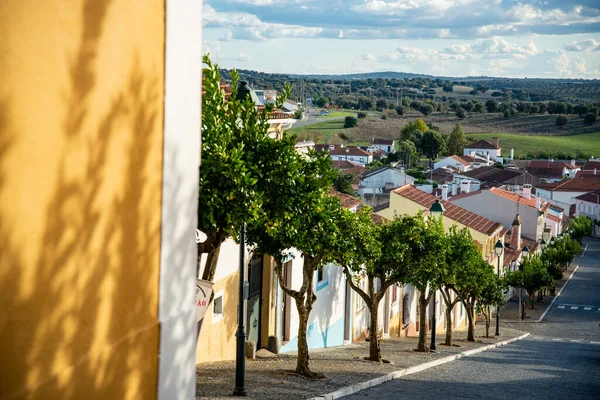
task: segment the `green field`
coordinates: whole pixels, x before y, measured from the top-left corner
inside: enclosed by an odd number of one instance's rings
[[[329,114],[324,116],[317,116],[318,119],[323,119],[339,117],[351,116],[355,116],[357,115],[356,112],[338,111],[332,111],[334,112],[329,112]]]
[[[513,148],[515,152],[515,158],[519,158],[529,152],[532,153],[544,152],[553,153],[561,152],[566,153],[573,153],[578,152],[597,157],[600,156],[600,131],[594,133],[573,135],[567,136],[529,136],[510,134],[494,134],[490,133],[474,134],[470,133],[465,136],[475,140],[484,139],[489,140],[493,137],[498,137],[500,145],[503,147],[502,154],[505,157],[510,155],[510,149]]]
[[[339,132],[344,130],[344,119],[336,119],[334,120],[325,120],[322,122],[291,129],[288,132],[295,135],[302,140],[312,140],[316,143],[323,143],[327,144],[334,143],[341,143],[338,134]]]

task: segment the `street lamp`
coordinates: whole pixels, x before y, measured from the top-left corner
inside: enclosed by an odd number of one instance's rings
[[[547,244],[547,243],[543,238],[540,244],[542,251],[544,250]]]
[[[430,348],[431,352],[436,350],[436,296],[437,288],[434,289],[433,296],[432,330]],[[445,210],[444,206],[440,202],[437,198],[430,208],[430,212],[433,217],[437,220],[442,217]]]
[[[500,276],[500,258],[503,253],[504,249],[504,247],[503,243],[499,240],[498,240],[494,247],[494,251],[496,256],[497,256],[498,262],[498,268],[497,273],[498,279]],[[500,317],[499,312],[499,306],[497,303],[496,308],[496,330],[495,335],[499,337],[499,321]]]
[[[236,364],[235,387],[233,393],[234,396],[246,396],[245,379],[245,348],[246,344],[245,319],[246,314],[244,304],[246,297],[246,292],[245,288],[246,284],[245,237],[245,223],[241,226],[240,235],[239,268],[239,293],[238,316],[238,327],[236,331]],[[255,103],[256,94],[251,89],[246,81],[241,81],[239,84],[236,97],[236,100],[241,101],[249,100]]]
[[[520,289],[519,302],[519,306],[521,313],[521,319],[524,319],[524,310],[522,300],[522,294],[524,282],[524,274],[525,276],[524,265],[522,261],[521,260],[519,267],[519,268],[522,272],[522,284]],[[528,247],[524,246],[521,252],[522,256],[522,258],[527,258],[529,251]]]
[[[554,246],[556,242],[554,237],[552,237],[550,241],[550,245],[553,246]]]

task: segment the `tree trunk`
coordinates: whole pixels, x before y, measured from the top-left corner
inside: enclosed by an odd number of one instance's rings
[[[444,345],[451,346],[452,346],[452,307],[448,307],[448,305],[446,305],[446,311],[445,309],[446,319],[446,332]]]
[[[381,355],[380,342],[378,326],[378,309],[379,299],[374,297],[370,312],[370,332],[369,355],[369,360],[378,362],[382,362]]]
[[[307,329],[309,313],[301,302],[296,299],[296,305],[299,316],[298,339],[298,346],[297,363],[295,372],[300,375],[311,378],[315,375],[309,370],[309,353],[307,341]]]
[[[470,304],[464,304],[466,309],[468,319],[468,323],[467,340],[472,342],[475,341],[474,336],[474,308],[473,306],[472,308]]]
[[[213,281],[215,275],[222,242],[218,241],[215,245],[207,254],[207,258],[205,267],[203,272],[202,279],[208,281]],[[200,255],[199,253],[198,258],[197,272],[199,273],[201,253]]]
[[[420,292],[419,301],[420,311],[419,318],[420,326],[419,333],[419,337],[417,351],[423,352],[428,351],[428,347],[426,345],[428,327],[427,322],[427,299],[425,291]]]
[[[531,308],[532,310],[536,309],[534,307],[534,297],[535,293],[532,294],[528,296],[528,300],[531,304]]]
[[[484,311],[485,320],[486,328],[486,338],[489,338],[489,331],[491,323],[491,311],[490,306],[485,306]]]

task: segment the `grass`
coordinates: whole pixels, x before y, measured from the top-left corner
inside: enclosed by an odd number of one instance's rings
[[[334,143],[340,143],[343,141],[338,137],[339,132],[344,130],[344,119],[336,119],[334,120],[327,120],[317,123],[296,128],[290,129],[288,133],[295,134],[299,140],[312,140],[316,143],[323,143],[327,144]]]
[[[491,133],[467,134],[467,137],[475,140],[484,139],[489,140],[493,137],[498,137],[500,145],[504,148],[502,152],[503,156],[509,156],[511,147],[515,150],[515,158],[522,157],[528,152],[535,153],[542,151],[551,153],[560,152],[569,153],[573,154],[577,151],[594,156],[600,155],[600,131],[593,133],[565,136],[530,136],[511,134],[495,134]]]
[[[351,116],[355,116],[357,115],[356,112],[336,111],[334,112],[329,112],[329,114],[327,115],[321,116],[317,116],[318,119],[323,119],[339,117]]]

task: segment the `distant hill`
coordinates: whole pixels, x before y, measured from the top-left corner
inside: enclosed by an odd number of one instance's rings
[[[288,76],[299,78],[310,79],[333,80],[345,80],[368,79],[403,79],[407,78],[411,79],[416,78],[423,78],[435,80],[438,77],[431,75],[389,71],[382,72],[359,73],[351,74],[332,75],[326,74],[308,74],[310,75],[292,74]]]

